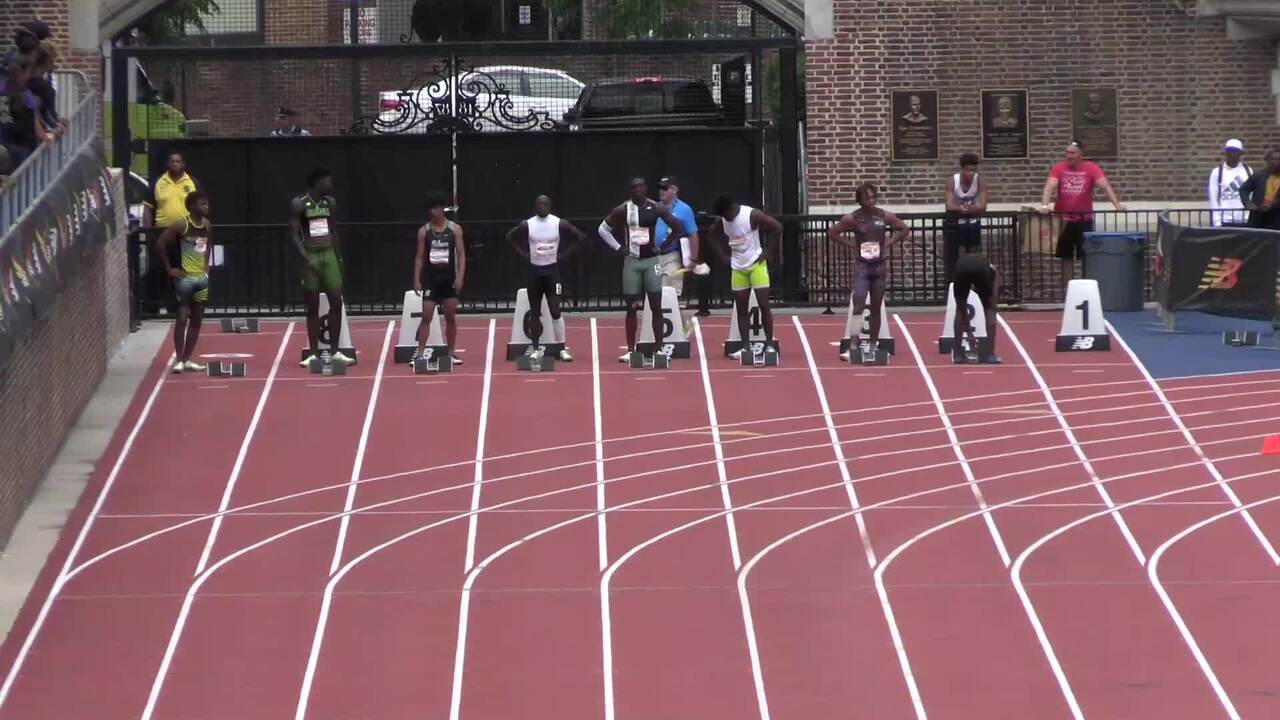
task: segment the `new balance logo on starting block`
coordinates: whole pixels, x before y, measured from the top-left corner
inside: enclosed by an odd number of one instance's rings
[[[1060,331],[1055,340],[1055,350],[1059,352],[1107,351],[1111,349],[1104,319],[1098,283],[1094,280],[1077,279],[1070,281],[1066,294]]]

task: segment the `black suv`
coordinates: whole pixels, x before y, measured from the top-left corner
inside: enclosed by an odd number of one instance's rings
[[[724,114],[714,100],[710,88],[705,81],[690,77],[639,77],[630,79],[612,79],[592,82],[585,87],[574,106],[564,114],[564,122],[572,129],[630,127],[715,126],[725,124]]]

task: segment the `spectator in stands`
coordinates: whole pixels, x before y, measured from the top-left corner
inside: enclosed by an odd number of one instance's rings
[[[28,84],[29,91],[40,100],[40,117],[46,129],[55,137],[59,137],[64,126],[57,110],[56,91],[52,74],[56,66],[57,52],[51,41],[43,39],[39,46],[29,56],[33,59],[32,75]]]
[[[1117,211],[1124,211],[1123,206],[1101,168],[1092,162],[1085,159],[1079,142],[1072,141],[1066,147],[1063,160],[1052,167],[1043,189],[1040,209],[1042,213],[1054,212],[1062,219],[1062,228],[1058,239],[1055,255],[1062,261],[1062,282],[1064,293],[1074,273],[1074,258],[1084,258],[1084,234],[1094,230],[1093,194],[1095,186],[1103,190]]]
[[[1225,144],[1223,150],[1223,160],[1210,172],[1208,182],[1208,200],[1211,211],[1211,225],[1215,227],[1225,226],[1237,226],[1246,224],[1246,215],[1240,195],[1240,189],[1252,174],[1251,168],[1242,162],[1243,144],[1239,139],[1230,139]]]
[[[48,29],[47,25],[38,21],[32,21],[23,24],[16,28],[13,35],[14,47],[6,53],[0,66],[5,69],[9,68],[19,55],[29,55],[39,46],[40,40],[39,33],[30,26],[35,25],[42,28],[47,35]]]
[[[0,144],[4,145],[9,153],[12,167],[16,169],[33,153],[40,143],[49,141],[51,137],[46,133],[40,114],[40,101],[29,89],[28,85],[32,70],[32,59],[21,55],[12,62],[0,88]]]
[[[281,106],[275,119],[276,127],[268,134],[273,137],[292,136],[306,136],[312,134],[298,123],[298,113],[291,109]]]
[[[1270,149],[1265,156],[1265,170],[1254,174],[1248,178],[1240,188],[1239,193],[1243,208],[1250,210],[1248,225],[1258,228],[1280,230],[1280,202],[1277,197],[1280,192],[1280,151]]]

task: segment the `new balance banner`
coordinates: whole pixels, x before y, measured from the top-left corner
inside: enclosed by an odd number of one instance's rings
[[[84,256],[115,234],[115,200],[110,190],[110,176],[101,144],[97,143],[72,159],[54,185],[49,188],[0,242],[0,369],[4,366],[16,345],[53,306],[61,290],[77,278]]]
[[[1280,232],[1247,228],[1194,228],[1175,225],[1161,218],[1158,246],[1160,258],[1158,265],[1161,276],[1159,300],[1166,311],[1193,310],[1271,321],[1277,314],[1277,270],[1280,265]]]

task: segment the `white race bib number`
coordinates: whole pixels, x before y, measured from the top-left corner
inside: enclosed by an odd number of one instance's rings
[[[438,248],[432,247],[429,252],[429,262],[434,265],[445,265],[449,264],[449,248]]]
[[[207,252],[207,238],[200,238],[196,239],[194,245],[196,253],[203,255]]]
[[[879,260],[881,256],[881,250],[880,243],[872,242],[863,242],[860,247],[860,255],[864,260],[873,261]]]
[[[631,247],[634,249],[650,244],[650,233],[648,228],[638,227],[633,227],[629,229],[629,239]]]
[[[309,235],[313,238],[323,237],[329,235],[329,225],[328,218],[313,218],[308,221]]]
[[[748,238],[745,236],[739,236],[729,238],[729,245],[732,250],[740,251],[746,249],[748,245]]]
[[[558,243],[548,241],[548,242],[536,242],[534,248],[535,255],[544,258],[555,258],[558,250]]]

